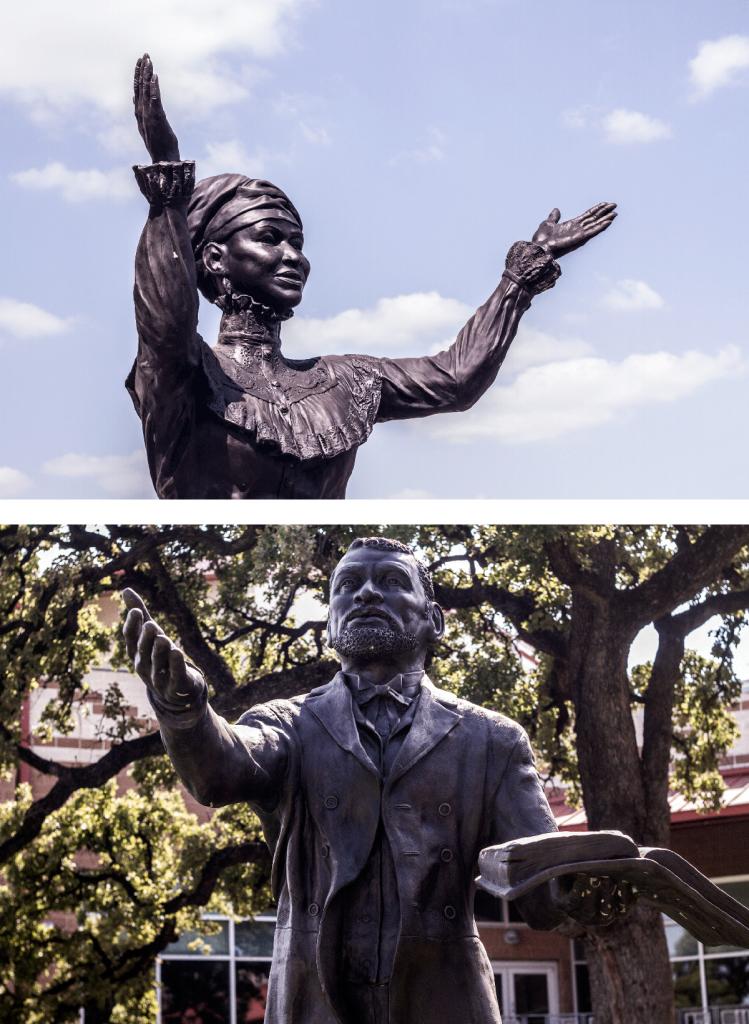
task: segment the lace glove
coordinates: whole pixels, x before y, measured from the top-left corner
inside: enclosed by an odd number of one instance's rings
[[[534,242],[518,241],[512,245],[507,255],[504,275],[512,281],[533,295],[552,288],[562,272],[558,263],[544,247]]]
[[[147,199],[151,207],[157,210],[187,201],[192,194],[195,182],[195,161],[180,161],[178,162],[161,162],[151,165],[134,165],[133,170],[140,190]]]

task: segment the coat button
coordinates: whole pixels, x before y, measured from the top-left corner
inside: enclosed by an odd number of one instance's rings
[[[321,853],[323,858],[327,858],[329,855],[330,849],[328,845],[324,843],[321,849]]]
[[[275,388],[276,388],[280,387],[280,383],[278,380],[274,379],[270,381],[271,386]]]
[[[314,917],[318,915],[319,911],[319,905],[314,902],[309,905],[308,910],[309,915]]]
[[[445,848],[441,850],[440,857],[443,863],[447,863],[453,860],[453,852],[449,848]]]
[[[456,912],[455,908],[451,905],[446,905],[443,912],[446,919],[453,920],[456,916]]]
[[[290,408],[286,405],[280,405],[279,408],[282,413],[288,413]]]
[[[438,812],[440,816],[448,816],[451,812],[451,806],[448,802],[444,802],[439,805]]]
[[[324,806],[328,809],[332,810],[337,808],[339,803],[338,797],[335,795],[330,795],[325,798],[324,802]]]

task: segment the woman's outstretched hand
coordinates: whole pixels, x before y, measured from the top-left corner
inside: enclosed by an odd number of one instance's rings
[[[556,259],[580,247],[596,235],[607,229],[616,217],[616,203],[603,202],[597,204],[579,216],[560,222],[560,211],[556,208],[551,211],[549,215],[541,224],[533,236],[532,241],[543,246]]]
[[[134,78],[134,100],[135,116],[140,134],[150,155],[153,164],[164,161],[175,162],[180,160],[178,141],[168,121],[162,105],[158,77],[153,70],[153,65],[149,55],[145,54],[136,63]]]

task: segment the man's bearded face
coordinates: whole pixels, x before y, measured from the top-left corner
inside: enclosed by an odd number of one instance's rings
[[[426,647],[433,635],[430,603],[427,599],[413,558],[403,553],[367,547],[362,547],[346,554],[337,567],[332,578],[329,623],[329,643],[344,658],[364,662],[405,654]]]
[[[331,645],[339,654],[365,661],[380,657],[405,653],[415,650],[420,645],[415,633],[386,627],[358,625],[354,619],[353,624],[343,629],[335,636],[331,637]]]

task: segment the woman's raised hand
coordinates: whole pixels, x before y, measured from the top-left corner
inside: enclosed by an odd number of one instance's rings
[[[551,211],[549,215],[539,226],[533,237],[532,241],[543,246],[555,258],[565,255],[583,245],[593,237],[607,229],[616,217],[616,203],[600,202],[579,216],[560,222],[560,211],[556,208]]]
[[[168,121],[162,105],[158,77],[153,70],[153,65],[149,55],[145,54],[136,63],[134,78],[134,100],[135,116],[140,134],[150,155],[153,164],[164,161],[175,162],[180,160],[178,141]]]

